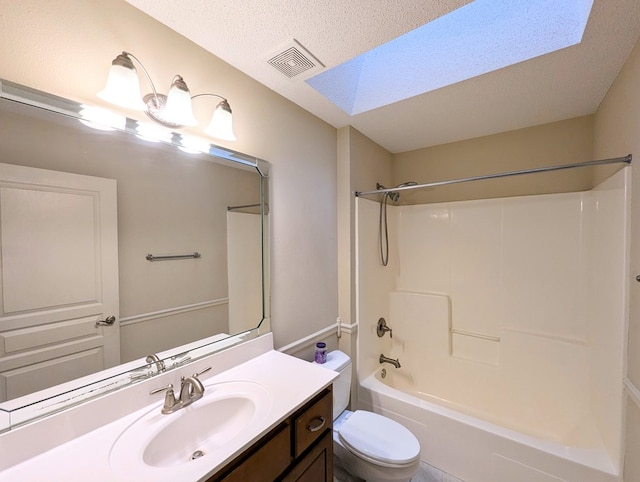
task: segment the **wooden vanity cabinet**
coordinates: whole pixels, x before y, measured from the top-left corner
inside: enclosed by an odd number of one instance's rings
[[[295,464],[280,480],[284,482],[326,482],[333,481],[333,440],[332,431],[328,430],[320,438],[310,451]]]
[[[217,474],[205,481],[208,482],[333,482],[333,459],[332,416],[333,400],[331,386],[319,394],[248,449]]]

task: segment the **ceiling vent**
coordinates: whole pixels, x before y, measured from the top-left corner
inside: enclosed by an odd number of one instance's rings
[[[269,53],[266,57],[269,64],[290,79],[306,78],[316,73],[324,68],[324,65],[320,62],[294,39]]]

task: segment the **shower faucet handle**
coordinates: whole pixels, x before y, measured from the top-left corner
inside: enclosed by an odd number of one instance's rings
[[[390,336],[391,339],[392,337],[392,329],[387,326],[385,318],[382,317],[378,320],[376,332],[378,336],[379,337],[383,337],[386,332],[389,332]]]

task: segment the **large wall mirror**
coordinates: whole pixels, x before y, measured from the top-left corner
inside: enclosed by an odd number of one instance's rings
[[[39,415],[33,408],[43,404],[60,408],[66,399],[78,400],[91,395],[78,395],[79,387],[92,395],[135,382],[268,331],[268,162],[205,142],[195,147],[176,132],[143,130],[144,123],[125,118],[117,130],[84,118],[88,107],[5,81],[0,81],[0,332],[0,419],[0,431]]]

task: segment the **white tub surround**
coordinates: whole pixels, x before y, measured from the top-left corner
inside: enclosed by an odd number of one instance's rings
[[[78,480],[107,481],[199,481],[214,474],[332,382],[337,374],[293,357],[274,351],[271,333],[197,361],[183,368],[141,382],[133,386],[0,435],[0,481],[33,480],[65,481]],[[234,381],[239,381],[259,384],[273,394],[267,415],[252,425],[245,436],[181,467],[155,467],[132,468],[130,475],[114,470],[109,461],[111,449],[118,437],[135,421],[151,410],[161,411],[164,394],[150,395],[151,390],[172,383],[179,386],[180,375],[189,376],[210,366],[212,370],[202,375],[201,379],[205,386]],[[207,394],[205,390],[205,398],[194,403],[193,407],[206,400]],[[163,417],[177,416],[178,412]]]
[[[397,419],[415,432],[423,445],[422,460],[469,482],[510,482],[514,480],[609,482],[621,480],[624,353],[629,284],[628,261],[629,192],[631,167],[626,167],[590,191],[434,204],[389,207],[390,263],[383,269],[378,256],[378,203],[358,198],[358,348],[359,406]],[[375,326],[381,316],[393,330],[393,338],[377,336]],[[380,353],[400,361],[400,369],[377,363]],[[385,367],[387,378],[375,379]]]

